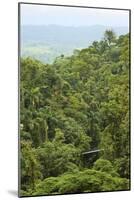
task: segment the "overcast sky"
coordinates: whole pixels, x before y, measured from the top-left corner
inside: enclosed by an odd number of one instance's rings
[[[126,10],[119,10],[101,9],[87,8],[83,8],[56,6],[37,5],[25,4],[21,4],[21,25],[49,25],[51,24],[69,26],[86,26],[95,25],[116,26],[129,26],[129,12]]]

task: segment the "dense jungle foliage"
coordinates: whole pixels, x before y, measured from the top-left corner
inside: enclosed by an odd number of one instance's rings
[[[21,188],[20,196],[41,195],[75,193],[104,191],[129,190],[130,169],[129,164],[129,139],[130,135],[129,130],[129,72],[130,65],[129,60],[129,34],[117,37],[112,30],[106,30],[102,41],[95,41],[87,48],[80,50],[74,50],[73,56],[67,57],[63,55],[56,58],[53,64],[44,64],[39,61],[29,58],[21,59],[20,74],[20,142],[21,160],[20,164],[21,170],[21,176],[20,180]],[[90,153],[85,153],[94,150],[100,150],[100,152]]]

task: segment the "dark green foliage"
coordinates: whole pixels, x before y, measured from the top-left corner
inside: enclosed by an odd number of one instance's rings
[[[39,194],[43,195],[50,194],[58,194],[73,193],[90,192],[105,191],[120,190],[127,189],[128,187],[128,180],[117,177],[111,177],[113,176],[105,172],[95,171],[97,170],[91,170],[87,169],[87,170],[70,173],[63,174],[63,175],[56,178],[53,177],[45,179],[44,181],[38,183],[36,186],[35,192],[32,194],[36,195],[40,195]]]
[[[28,58],[21,60],[20,75],[20,129],[21,151],[21,196],[31,195],[56,194],[119,190],[125,190],[129,189],[129,180],[130,176],[129,165],[129,107],[129,35],[122,35],[118,39],[110,29],[105,32],[104,40],[99,41],[94,41],[92,45],[85,49],[80,50],[76,50],[72,56],[68,57],[63,56],[56,58],[53,64],[43,64],[39,61]],[[104,149],[99,153],[83,155],[82,153],[95,149]]]
[[[21,141],[21,186],[22,190],[32,189],[33,190],[35,189],[35,185],[36,181],[42,177],[40,170],[40,164],[37,156],[36,151],[35,149],[31,147],[31,143],[29,142]]]
[[[60,142],[56,140],[55,141],[51,143],[52,142],[43,143],[45,144],[41,147],[37,149],[38,155],[42,167],[42,171],[41,169],[44,178],[52,176],[57,176],[67,171],[73,170],[72,167],[73,165],[74,169],[74,170],[78,168],[80,160],[80,154],[78,150],[71,144],[63,144]]]
[[[99,159],[94,163],[93,169],[97,170],[98,171],[105,172],[113,176],[119,176],[112,164],[109,160]]]

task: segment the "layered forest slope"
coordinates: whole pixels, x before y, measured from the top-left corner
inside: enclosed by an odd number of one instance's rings
[[[72,56],[67,57],[63,55],[59,57],[51,64],[44,64],[39,61],[28,58],[21,60],[20,73],[20,128],[21,150],[21,196],[40,195],[74,193],[102,191],[125,190],[129,189],[130,168],[129,165],[129,135],[129,70],[130,66],[129,59],[129,34],[116,37],[112,31],[108,30],[104,34],[104,39],[99,42],[95,41],[87,48],[80,50],[75,50]],[[102,151],[90,154],[84,154],[84,152],[89,152],[93,150],[100,150]]]

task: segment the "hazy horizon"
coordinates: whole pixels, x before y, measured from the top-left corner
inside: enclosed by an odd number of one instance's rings
[[[100,27],[98,26],[103,27],[109,27],[113,28],[111,27],[115,28],[119,27],[122,28],[128,28],[130,27],[123,25],[125,26],[120,26],[116,25],[118,26],[103,25],[98,24],[88,25],[81,25],[77,26],[73,25],[65,25],[51,24],[23,24],[20,26],[54,26],[58,27],[73,28],[82,28],[86,27],[84,28],[93,27]]]
[[[50,63],[54,61],[56,57],[62,54],[67,55],[71,55],[75,49],[80,49],[85,48],[90,45],[94,41],[98,41],[103,39],[104,33],[107,29],[112,29],[117,36],[128,33],[129,31],[129,11],[125,10],[98,9],[92,8],[67,7],[63,6],[57,6],[30,4],[21,4],[20,20],[21,32],[21,42],[22,46],[21,55],[24,56],[30,56],[45,62]]]

